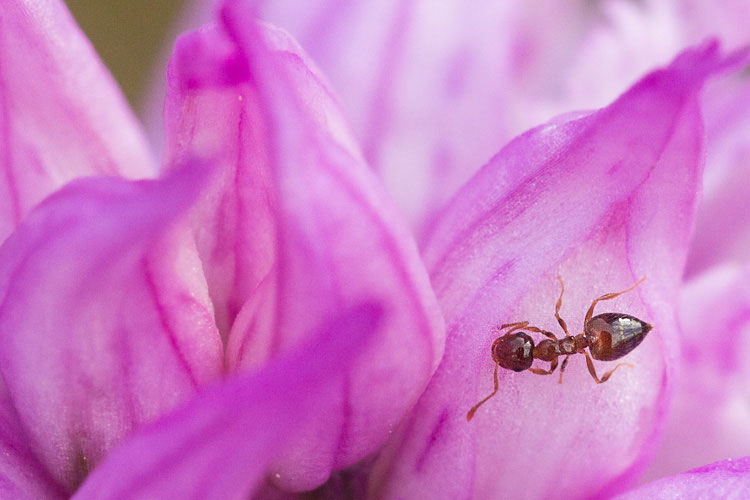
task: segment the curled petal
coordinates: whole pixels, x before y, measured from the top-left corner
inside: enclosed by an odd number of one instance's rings
[[[196,242],[204,266],[218,326],[225,339],[241,308],[272,269],[276,257],[275,194],[269,171],[264,126],[255,92],[247,79],[247,71],[235,46],[219,27],[207,26],[197,32],[185,34],[178,40],[169,68],[169,86],[165,113],[168,163],[177,164],[184,158],[197,154],[211,157],[218,173],[192,213]]]
[[[329,409],[319,415],[290,452],[276,462],[271,480],[284,488],[295,490],[314,488],[326,480],[332,471],[347,466],[369,455],[386,440],[388,434],[423,391],[442,354],[443,333],[442,320],[416,245],[383,189],[362,160],[335,101],[319,73],[288,34],[264,24],[256,28],[252,12],[239,2],[228,2],[222,12],[222,24],[187,35],[178,43],[172,64],[168,112],[170,155],[176,158],[199,150],[212,152],[221,165],[220,178],[194,217],[201,256],[209,273],[208,282],[224,334],[228,336],[227,362],[230,369],[244,369],[265,362],[273,354],[297,347],[314,325],[337,312],[370,297],[385,303],[384,327],[339,387],[329,390]]]
[[[29,437],[31,447],[56,480],[72,491],[113,446],[139,425],[160,415],[194,393],[197,387],[215,379],[222,373],[222,352],[197,255],[186,230],[175,225],[175,220],[193,201],[206,176],[196,167],[183,169],[162,181],[129,182],[113,178],[95,178],[73,182],[38,205],[0,249],[0,368],[12,402]]]
[[[358,352],[377,332],[382,311],[376,303],[364,303],[340,313],[320,326],[299,349],[272,362],[259,372],[237,376],[217,387],[207,390],[190,402],[127,440],[90,476],[73,498],[77,500],[93,499],[168,498],[204,500],[244,499],[262,480],[269,464],[287,444],[298,437],[300,430],[314,423],[316,413],[326,406],[323,395],[329,386],[339,384],[347,365],[359,358]]]
[[[740,500],[746,497],[750,487],[750,456],[734,459],[729,459],[707,465],[669,477],[654,481],[628,493],[618,496],[616,500],[647,500],[657,498],[661,500],[678,500],[686,498],[691,498],[705,500]]]
[[[679,286],[702,166],[703,134],[696,95],[705,79],[728,64],[735,64],[745,53],[722,57],[714,43],[682,53],[669,67],[646,76],[610,106],[590,114],[564,117],[528,132],[510,143],[466,185],[439,219],[425,243],[424,255],[448,325],[445,358],[409,420],[379,459],[372,482],[373,497],[496,498],[500,492],[507,498],[588,497],[611,492],[630,482],[653,453],[669,397],[671,365],[676,355],[676,328],[672,303]],[[605,385],[594,384],[580,355],[572,358],[562,385],[553,377],[501,370],[499,393],[482,407],[471,422],[465,421],[468,409],[492,390],[493,363],[490,354],[494,325],[526,320],[545,330],[559,331],[553,309],[559,293],[556,274],[564,277],[566,289],[561,312],[574,336],[582,331],[582,315],[596,296],[625,289],[644,275],[649,279],[640,288],[599,306],[597,310],[629,313],[656,325],[642,345],[624,359],[636,367],[619,369]],[[595,363],[600,376],[614,365]]]
[[[155,172],[155,166],[140,129],[117,86],[62,2],[55,0],[11,0],[4,2],[0,19],[0,152],[0,241],[6,238],[24,215],[42,198],[73,178],[95,174],[119,175],[129,177],[145,177]]]
[[[750,376],[750,341],[750,265],[719,267],[688,282],[681,292],[680,313],[682,354],[676,381],[674,399],[667,422],[663,442],[652,464],[643,476],[648,480],[673,474],[729,456],[740,456],[750,448],[750,437],[747,430],[750,426],[750,409],[747,404],[750,397],[747,381]]]

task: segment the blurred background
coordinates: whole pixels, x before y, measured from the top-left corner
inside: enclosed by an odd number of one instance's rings
[[[103,60],[120,84],[126,96],[137,110],[145,90],[144,85],[152,70],[154,61],[161,53],[168,31],[186,0],[66,0],[67,5]]]

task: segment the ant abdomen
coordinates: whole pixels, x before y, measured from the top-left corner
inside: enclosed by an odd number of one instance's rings
[[[605,313],[592,317],[585,325],[585,335],[588,341],[591,356],[596,360],[609,361],[621,358],[636,348],[643,340],[648,332],[652,329],[651,325],[633,316],[620,313]]]
[[[528,335],[522,332],[512,334],[503,336],[495,340],[492,346],[492,356],[496,363],[503,368],[512,370],[518,372],[526,370],[531,367],[534,357],[534,343],[532,338]]]

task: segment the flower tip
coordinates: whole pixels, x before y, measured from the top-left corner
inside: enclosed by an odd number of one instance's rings
[[[246,79],[248,75],[248,69],[236,47],[227,40],[224,33],[219,30],[215,24],[209,24],[197,30],[180,35],[175,43],[174,54],[168,68],[169,82],[177,88],[188,90],[209,86],[221,87],[234,85]]]
[[[701,43],[693,47],[686,50],[675,59],[674,66],[681,66],[685,68],[691,68],[693,73],[697,75],[702,79],[706,78],[710,74],[734,69],[750,61],[750,46],[744,46],[727,53],[723,53],[720,41],[715,37],[709,37]]]

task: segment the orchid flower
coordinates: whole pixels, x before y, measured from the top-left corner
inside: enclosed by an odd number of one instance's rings
[[[720,332],[730,329],[738,340],[746,322],[743,272],[735,269],[681,287],[706,152],[700,93],[705,83],[748,62],[747,49],[722,52],[715,41],[688,48],[595,111],[566,113],[546,122],[527,96],[504,115],[488,107],[487,95],[512,105],[522,86],[550,74],[554,57],[536,50],[545,35],[529,28],[523,8],[480,9],[460,37],[444,37],[414,69],[404,65],[436,40],[434,28],[452,20],[451,10],[436,12],[424,3],[375,4],[310,2],[300,14],[281,2],[257,7],[244,0],[225,0],[203,27],[180,36],[168,65],[162,170],[114,84],[59,0],[12,0],[0,15],[0,137],[3,199],[0,256],[0,448],[0,493],[9,498],[288,498],[311,490],[325,498],[471,498],[608,497],[630,488],[657,453],[673,393],[695,378],[708,393],[716,386],[682,361],[705,354],[701,365],[711,374],[726,351]],[[559,274],[565,284],[561,313],[576,334],[582,313],[597,295],[624,289],[644,275],[648,281],[612,302],[612,308],[643,318],[657,327],[609,382],[595,386],[578,356],[571,359],[562,386],[552,377],[502,372],[498,393],[467,423],[466,411],[492,389],[492,327],[518,319],[552,330]],[[705,491],[730,474],[747,483],[746,459],[663,479],[630,493]],[[341,36],[357,35],[370,24],[371,62],[341,43]],[[720,382],[729,394],[742,396],[743,360],[737,359]],[[496,50],[509,52],[508,64],[478,85]],[[355,60],[366,67],[361,86],[345,80]],[[499,21],[518,28],[487,44]],[[516,90],[506,95],[496,83],[516,74]],[[588,30],[570,31],[570,58]],[[284,30],[257,19],[274,19],[300,36],[302,47]],[[714,329],[712,351],[702,351],[704,329]],[[429,122],[443,99],[448,119]],[[576,12],[576,4],[560,3],[558,14]],[[512,134],[543,121],[503,146]]]
[[[358,462],[384,443],[390,431],[419,397],[442,356],[443,321],[413,238],[353,145],[326,86],[288,36],[272,28],[255,28],[253,18],[229,8],[225,23],[185,37],[178,47],[171,69],[169,113],[172,144],[163,180],[130,183],[122,179],[86,179],[64,187],[28,213],[2,247],[0,329],[3,333],[0,347],[10,423],[24,435],[25,454],[35,458],[37,475],[50,490],[73,493],[92,470],[107,471],[101,463],[125,437],[202,393],[201,407],[217,407],[248,423],[264,405],[241,409],[258,400],[288,409],[298,402],[300,414],[286,424],[268,414],[269,428],[258,428],[267,443],[299,431],[283,456],[271,448],[265,460],[256,455],[261,473],[271,466],[280,485],[299,490],[314,487],[334,470]],[[3,73],[15,79],[34,81],[53,56],[61,33],[70,32],[86,50],[66,54],[76,65],[59,64],[61,86],[68,71],[95,66],[90,49],[59,2],[14,2],[13,21],[18,25],[2,48],[9,53],[20,47],[37,54],[39,64],[27,65],[16,56],[18,73]],[[25,86],[4,86],[8,122],[18,128],[18,150],[30,149],[22,139],[31,133],[27,117],[46,116]],[[303,351],[263,384],[252,378],[238,389],[202,390],[241,371],[250,376],[283,352]],[[91,145],[93,166],[109,163],[108,156],[95,156],[99,129],[85,117],[71,125]],[[195,410],[167,430],[184,434],[217,416]],[[92,477],[79,495],[127,494]],[[62,113],[87,104],[86,79],[77,93],[57,104]],[[332,347],[307,347],[312,335],[334,331]],[[36,132],[56,138],[54,124],[40,119]],[[306,362],[304,356],[321,357],[319,368],[287,369]],[[362,304],[375,304],[383,317],[373,319]],[[24,161],[8,165],[8,174],[30,166]],[[314,410],[306,410],[299,393],[307,391]],[[247,440],[248,455],[259,453],[254,440]],[[134,495],[134,484],[119,482]],[[180,445],[176,434],[164,442]],[[237,436],[229,436],[225,444],[236,445]],[[367,360],[361,364],[349,363],[356,356]],[[231,428],[246,433],[247,424]]]

